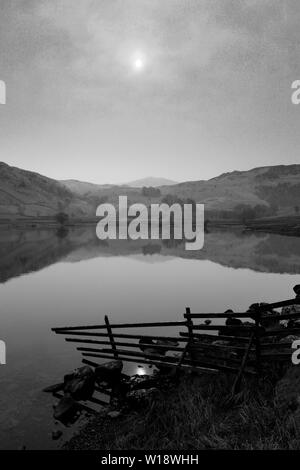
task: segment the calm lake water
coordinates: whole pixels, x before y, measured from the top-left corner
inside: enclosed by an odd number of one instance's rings
[[[7,344],[7,364],[0,366],[0,449],[15,449],[24,446],[29,449],[47,449],[58,445],[51,440],[53,396],[41,392],[44,387],[60,381],[65,373],[81,365],[81,357],[74,344],[65,342],[63,337],[51,332],[51,327],[81,324],[103,323],[104,314],[108,314],[112,322],[180,320],[187,305],[195,312],[222,312],[229,308],[238,311],[246,309],[252,302],[281,300],[294,297],[292,287],[300,281],[300,238],[263,234],[245,234],[238,232],[218,231],[205,234],[204,249],[198,252],[185,251],[183,242],[116,241],[102,242],[95,237],[95,229],[72,229],[66,234],[57,234],[54,230],[0,231],[0,287],[1,311],[0,338]],[[133,364],[130,371],[137,367]],[[160,329],[160,334],[166,333]]]

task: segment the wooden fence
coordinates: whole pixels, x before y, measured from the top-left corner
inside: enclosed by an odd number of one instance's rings
[[[248,311],[241,313],[191,313],[190,308],[186,308],[182,321],[138,323],[110,324],[109,319],[105,315],[105,323],[97,325],[68,326],[51,329],[58,334],[65,335],[67,342],[76,343],[83,357],[83,363],[97,367],[99,360],[119,359],[123,361],[149,365],[154,363],[158,368],[183,369],[215,373],[221,371],[235,374],[233,389],[238,389],[243,374],[256,375],[260,373],[266,361],[291,361],[291,353],[290,344],[279,340],[286,336],[300,334],[300,312],[281,314],[273,311],[279,308],[300,305],[300,284],[294,287],[296,297],[292,299],[268,304],[253,304]],[[167,336],[152,334],[144,334],[151,328],[166,328],[177,333]],[[212,324],[212,321],[234,318],[233,324]],[[128,331],[142,327],[143,333],[134,334]],[[289,320],[289,325],[284,327],[278,321]]]

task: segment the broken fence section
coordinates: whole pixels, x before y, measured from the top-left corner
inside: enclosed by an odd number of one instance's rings
[[[253,304],[247,312],[237,313],[191,313],[190,308],[186,308],[183,321],[111,324],[105,315],[105,324],[61,327],[51,329],[56,333],[66,336],[66,341],[78,344],[77,350],[82,353],[84,363],[97,366],[99,360],[119,359],[125,362],[131,362],[148,365],[153,364],[160,369],[164,368],[187,369],[195,371],[215,373],[221,371],[235,374],[234,388],[237,389],[243,374],[255,375],[260,373],[265,362],[275,360],[286,361],[291,360],[290,344],[280,342],[281,338],[289,335],[300,334],[300,324],[296,324],[300,317],[300,311],[281,314],[274,309],[300,305],[300,285],[293,287],[297,298],[268,304],[262,303]],[[166,336],[158,335],[148,332],[153,328],[167,328],[175,333]],[[235,319],[230,322],[215,324],[211,321],[229,319]],[[283,327],[280,320],[289,320],[289,326]],[[143,328],[143,333],[130,333],[137,328]]]

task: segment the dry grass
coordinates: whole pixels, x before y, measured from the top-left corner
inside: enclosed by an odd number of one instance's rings
[[[297,422],[289,416],[280,416],[273,403],[274,383],[266,378],[244,384],[242,391],[232,399],[228,400],[232,383],[232,378],[221,375],[205,377],[187,377],[170,393],[162,394],[150,407],[139,412],[132,413],[120,419],[112,421],[97,419],[91,422],[80,435],[69,443],[68,448],[83,448],[107,450],[165,450],[238,449],[300,449],[299,433],[297,429]]]

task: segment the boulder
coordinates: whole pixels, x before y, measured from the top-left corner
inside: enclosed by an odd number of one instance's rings
[[[177,364],[180,359],[181,354],[175,351],[167,351],[165,356],[167,360],[170,358],[170,363],[174,362],[174,366],[172,365],[167,364],[163,363],[164,362],[158,363],[154,362],[154,364],[161,374],[168,375],[172,375],[176,373],[177,368]],[[175,363],[174,359],[176,359]]]
[[[281,315],[285,315],[290,314],[300,313],[300,305],[296,304],[293,305],[282,307],[281,311]]]
[[[64,433],[60,430],[55,430],[53,431],[52,432],[52,440],[58,440],[63,434]]]
[[[54,418],[59,421],[66,422],[74,417],[78,409],[78,406],[75,400],[69,395],[65,395],[59,402],[57,406],[55,406],[54,413]]]
[[[164,355],[166,350],[164,349],[155,348],[147,347],[148,348],[144,348],[143,351],[145,355],[146,358],[147,356],[148,355],[160,356]]]
[[[300,285],[295,285],[293,289],[297,297],[300,296]]]
[[[89,366],[83,366],[73,370],[71,373],[65,375],[64,378],[64,382],[67,382],[73,379],[73,378],[84,377],[89,377],[93,375],[93,369]]]
[[[90,399],[94,392],[95,380],[95,376],[93,370],[89,366],[85,366],[75,370],[72,374],[69,374],[65,376],[64,392],[71,395],[75,400],[85,400]]]
[[[132,376],[129,381],[130,391],[132,391],[142,389],[147,389],[151,388],[157,384],[158,380],[158,379],[153,376],[147,375],[138,375],[138,374]]]
[[[236,318],[232,316],[232,317],[227,318],[225,322],[225,325],[228,326],[238,326],[242,325],[242,321],[238,318]]]
[[[279,342],[281,343],[285,343],[290,344],[294,341],[297,340],[299,340],[300,338],[299,336],[291,335],[287,335],[289,336],[286,336],[282,338],[281,338]]]
[[[123,368],[123,364],[121,360],[114,360],[100,365],[96,367],[95,372],[96,381],[99,383],[103,382],[107,382],[108,384],[113,385],[119,382],[121,377],[121,373]]]
[[[172,348],[173,347],[177,347],[179,343],[175,340],[160,339],[153,343],[154,344],[158,346],[164,346],[161,348],[158,347],[151,350],[156,351],[152,353],[158,355],[158,354],[162,355],[165,355],[169,352],[168,347]]]
[[[146,337],[141,337],[139,341],[139,346],[141,350],[142,351],[143,351],[153,344],[155,344],[153,340]]]
[[[237,319],[229,319],[225,326],[221,326],[219,330],[218,331],[218,335],[222,336],[233,337],[245,337],[250,336],[250,332],[245,328],[244,332],[242,328],[243,327],[243,323],[239,324],[233,323],[232,322]]]
[[[48,387],[47,386],[44,390],[43,388],[43,392],[50,393],[56,393],[63,390],[64,388],[64,383],[59,383]]]

